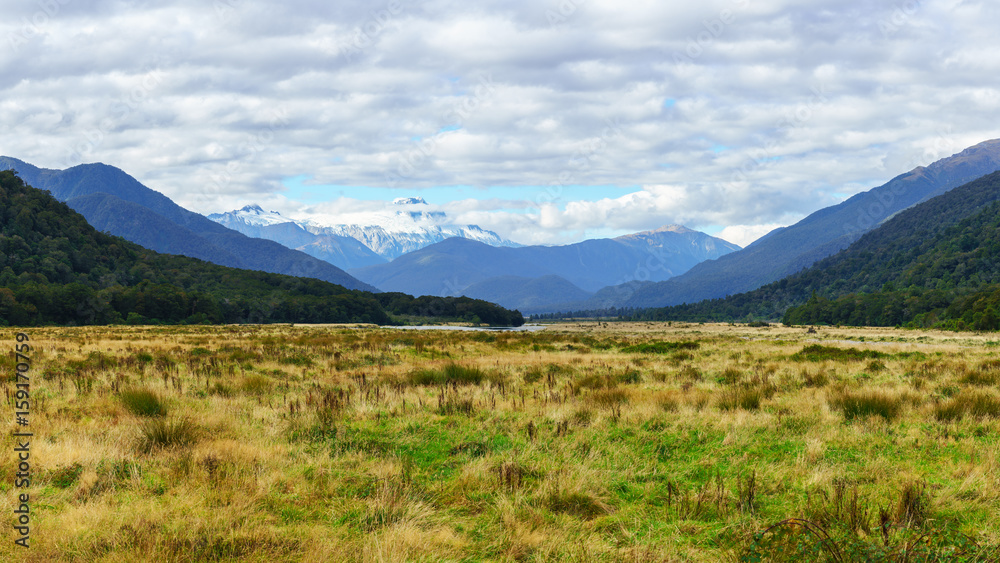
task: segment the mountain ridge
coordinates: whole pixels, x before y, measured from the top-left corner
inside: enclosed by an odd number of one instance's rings
[[[272,241],[251,238],[209,220],[203,216],[180,207],[166,196],[147,187],[120,169],[101,163],[79,165],[65,170],[43,169],[11,157],[0,157],[0,169],[15,169],[28,184],[50,192],[57,199],[86,205],[85,210],[96,223],[98,228],[124,237],[132,236],[141,239],[155,251],[171,254],[182,254],[226,266],[299,276],[313,277],[352,289],[378,291],[373,287],[360,281],[333,265],[298,251],[289,249]],[[167,230],[171,237],[165,237],[165,232],[142,226],[164,225],[157,216],[177,226]],[[141,214],[146,222],[138,224],[123,213],[126,208],[129,213]],[[104,192],[105,197],[85,197]],[[135,204],[149,211],[137,209]]]
[[[700,263],[676,278],[637,288],[622,287],[617,292],[624,297],[615,303],[614,307],[647,308],[692,303],[746,292],[795,273],[847,247],[865,234],[897,213],[981,176],[1000,169],[1000,139],[993,139],[975,145],[924,167],[919,167],[895,177],[885,184],[855,195],[839,204],[818,210],[794,225],[772,231],[746,248],[711,261]],[[577,303],[580,309],[602,309],[599,303]]]

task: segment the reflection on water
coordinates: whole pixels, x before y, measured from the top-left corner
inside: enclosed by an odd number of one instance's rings
[[[459,331],[501,331],[524,332],[533,332],[545,329],[547,325],[526,324],[519,327],[479,327],[457,326],[447,326],[449,325],[433,326],[422,325],[414,326],[388,326],[383,328],[414,330],[436,330]]]

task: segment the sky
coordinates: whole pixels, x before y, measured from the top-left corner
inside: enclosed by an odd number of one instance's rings
[[[6,3],[0,29],[0,154],[57,170],[92,161],[116,166],[188,208],[208,215],[255,203],[291,216],[380,209],[398,197],[421,197],[456,223],[478,225],[523,244],[561,244],[681,224],[745,245],[769,231],[998,134],[1000,55],[1000,3],[990,1],[710,0],[699,2],[578,0],[388,1],[124,0],[37,0]]]

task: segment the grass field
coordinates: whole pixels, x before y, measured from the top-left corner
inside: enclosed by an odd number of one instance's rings
[[[591,322],[560,325],[535,333],[414,331],[310,326],[42,328],[27,330],[32,348],[31,548],[17,548],[11,528],[0,550],[2,561],[997,561],[1000,542],[1000,336],[873,329],[796,328]],[[15,490],[15,330],[3,330],[7,439],[0,457],[0,510],[13,522]]]

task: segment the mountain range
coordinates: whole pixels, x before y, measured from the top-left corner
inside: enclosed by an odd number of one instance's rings
[[[397,293],[376,293],[354,290],[321,280],[224,267],[191,257],[157,253],[124,239],[97,231],[84,217],[45,191],[28,186],[12,170],[0,171],[0,326],[107,324],[212,323],[337,323],[352,322],[392,324],[408,316],[420,322],[431,320],[457,320],[503,326],[523,324],[521,313],[504,310],[487,302],[465,298],[417,298]]]
[[[546,304],[588,297],[603,287],[634,280],[647,281],[665,280],[680,274],[701,262],[714,259],[740,249],[735,244],[677,225],[671,225],[655,230],[608,239],[596,239],[560,246],[493,247],[470,239],[452,238],[403,255],[388,263],[349,270],[352,275],[385,291],[403,291],[419,295],[460,295],[473,296],[526,312],[545,309]]]
[[[787,324],[836,324],[890,326],[907,324],[913,326],[984,330],[1000,330],[1000,195],[1000,172],[994,172],[902,211],[836,255],[823,259],[807,269],[749,292],[720,299],[637,312],[633,318],[648,320],[688,320],[692,321],[782,319]]]
[[[720,298],[752,290],[795,273],[847,247],[865,234],[903,210],[942,194],[960,185],[1000,169],[1000,140],[991,140],[976,145],[925,167],[920,167],[894,178],[886,184],[856,195],[837,205],[819,210],[793,225],[773,231],[742,250],[725,255],[716,260],[702,262],[676,278],[652,284],[624,284],[607,288],[588,300],[552,305],[548,310],[594,310],[612,307],[641,308],[660,307]]]
[[[121,237],[158,252],[188,256],[230,267],[314,278],[338,284],[350,289],[377,291],[374,287],[359,281],[334,265],[269,240],[249,237],[183,208],[162,194],[145,186],[121,170],[104,164],[84,164],[64,170],[43,169],[10,157],[0,157],[0,170],[14,169],[27,184],[47,191],[79,212],[96,228]]]
[[[297,220],[286,217],[275,211],[264,211],[259,205],[249,205],[234,211],[209,215],[209,219],[246,235],[275,241],[346,269],[386,263],[402,255],[450,238],[464,238],[495,246],[517,247],[521,245],[474,225],[456,225],[442,212],[428,210],[426,201],[421,198],[397,198],[390,209],[342,215],[311,214],[308,220]]]

